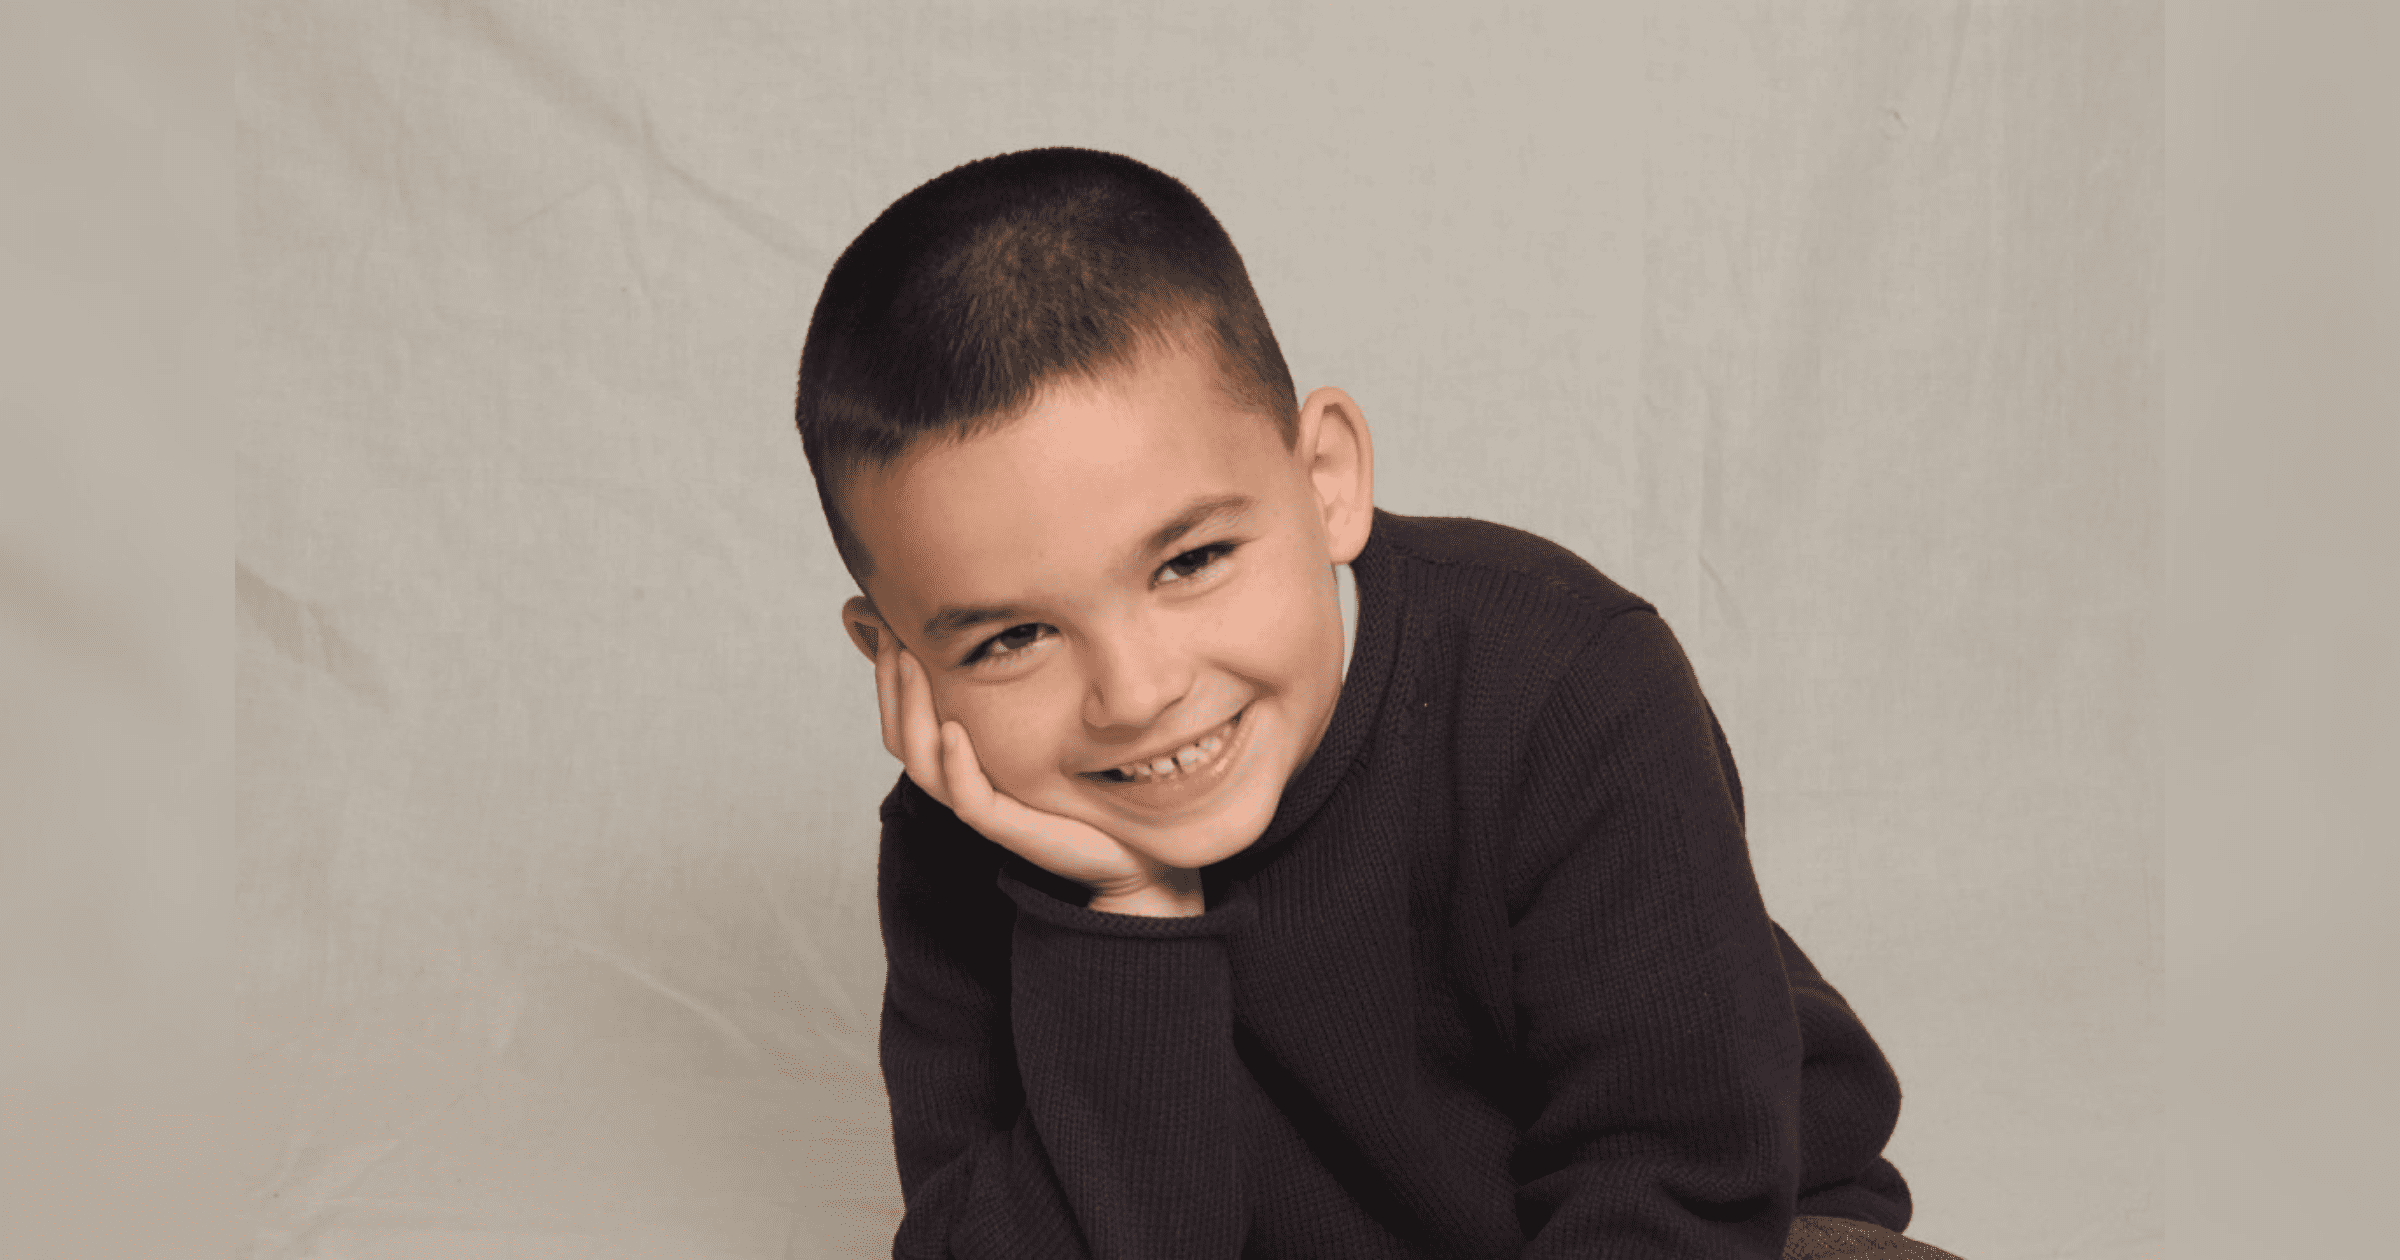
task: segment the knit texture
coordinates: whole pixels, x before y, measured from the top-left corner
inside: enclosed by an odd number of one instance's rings
[[[1880,1154],[1900,1105],[1894,1075],[1849,1007],[1765,913],[1745,849],[1740,786],[1726,742],[1674,638],[1652,608],[1556,545],[1501,525],[1378,514],[1354,569],[1360,603],[1354,655],[1330,726],[1256,845],[1203,873],[1206,914],[1162,920],[1090,911],[1086,893],[983,840],[904,777],[884,803],[879,890],[888,969],[881,1048],[906,1211],[894,1252],[906,1257],[1778,1257],[1797,1211],[1906,1228],[1906,1185]]]

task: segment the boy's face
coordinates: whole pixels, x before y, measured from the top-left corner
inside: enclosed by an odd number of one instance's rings
[[[1220,389],[1212,353],[1154,350],[1101,384],[1068,380],[1044,389],[1026,414],[968,441],[926,443],[887,469],[860,473],[843,492],[847,518],[872,561],[867,601],[851,600],[844,621],[887,625],[926,668],[937,716],[961,722],[993,787],[1034,808],[1084,821],[1169,867],[1200,868],[1244,850],[1264,832],[1289,777],[1314,751],[1339,697],[1343,626],[1332,566],[1355,557],[1371,526],[1371,450],[1357,404],[1339,390],[1318,390],[1303,405],[1296,448],[1287,451],[1272,421],[1237,408]]]

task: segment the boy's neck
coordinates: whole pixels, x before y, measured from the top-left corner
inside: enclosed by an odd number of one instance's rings
[[[1351,566],[1347,563],[1334,565],[1336,575],[1343,628],[1343,656],[1342,677],[1346,679],[1347,669],[1354,651],[1358,616],[1358,599],[1354,575]]]

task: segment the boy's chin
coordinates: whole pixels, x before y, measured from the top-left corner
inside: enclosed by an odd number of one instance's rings
[[[1236,800],[1204,816],[1121,836],[1122,841],[1164,865],[1184,869],[1198,869],[1226,860],[1248,849],[1261,837],[1272,820],[1275,802],[1269,799],[1262,808],[1257,802]]]

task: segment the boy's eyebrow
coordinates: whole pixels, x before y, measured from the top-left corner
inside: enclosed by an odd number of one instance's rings
[[[945,607],[926,621],[923,632],[928,640],[939,641],[970,627],[990,622],[1020,619],[1023,611],[1013,606],[989,607]]]
[[[1254,503],[1249,495],[1231,494],[1206,498],[1188,505],[1149,536],[1145,554],[1154,553],[1173,545],[1199,526],[1216,517],[1246,510]],[[924,625],[924,635],[929,640],[938,641],[974,626],[992,622],[1020,620],[1026,615],[1016,605],[978,607],[946,607],[936,612]]]
[[[1172,545],[1200,525],[1217,516],[1245,511],[1253,502],[1247,495],[1231,494],[1200,500],[1189,505],[1151,535],[1145,553],[1158,551]]]

